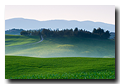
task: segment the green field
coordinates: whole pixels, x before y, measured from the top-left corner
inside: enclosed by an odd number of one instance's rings
[[[107,40],[94,39],[84,38],[71,37],[55,38],[44,38],[44,39],[41,43],[29,45],[24,45],[22,44],[32,43],[36,42],[40,40],[39,37],[35,37],[31,36],[27,37],[28,36],[23,36],[17,35],[19,36],[10,35],[6,35],[5,41],[5,54],[8,55],[23,56],[27,56],[44,57],[56,57],[60,56],[67,57],[67,56],[74,57],[91,57],[89,56],[98,57],[103,57],[105,58],[110,57],[114,58],[115,56],[115,41],[107,39]],[[14,46],[16,45],[22,45],[20,46]]]
[[[41,58],[18,56],[5,56],[5,79],[115,79],[115,58],[88,58],[76,57],[52,58]]]
[[[31,43],[33,43],[39,41],[41,39],[37,36],[29,36],[15,35],[5,35],[5,47],[13,46],[26,44]]]
[[[45,38],[42,42],[35,44],[33,44],[41,40],[40,39],[40,38],[36,36],[30,36],[12,35],[5,35],[5,79],[115,79],[115,42],[114,40],[104,39],[91,39],[87,38],[67,37],[55,38],[49,37],[51,38]],[[55,58],[50,58],[50,57],[54,57]],[[30,45],[25,45],[28,44]],[[90,58],[93,57],[95,58]]]

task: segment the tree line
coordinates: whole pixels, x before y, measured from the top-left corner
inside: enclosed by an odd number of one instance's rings
[[[106,31],[105,31],[99,27],[99,28],[96,29],[95,27],[92,32],[86,30],[80,29],[77,28],[77,26],[74,30],[72,29],[65,29],[61,30],[57,29],[55,30],[47,29],[43,28],[45,29],[33,30],[28,30],[26,31],[24,30],[19,33],[22,35],[28,35],[37,36],[41,36],[41,34],[44,38],[47,37],[70,37],[73,36],[78,37],[82,38],[80,37],[87,38],[95,38],[104,39],[108,39],[110,36],[110,34],[108,30]]]

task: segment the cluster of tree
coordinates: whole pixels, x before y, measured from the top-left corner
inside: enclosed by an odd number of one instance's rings
[[[19,33],[22,35],[31,36],[29,35],[36,36],[40,36],[41,35],[40,30],[28,30],[26,31],[24,30]]]
[[[108,30],[105,32],[104,31],[104,30],[100,28],[96,29],[94,27],[92,34],[93,34],[93,38],[97,38],[108,39],[110,36],[110,34]]]
[[[48,29],[42,29],[44,30],[40,33],[44,36],[42,37],[63,37],[67,36],[65,37],[74,36],[79,37],[90,38],[94,38],[107,39],[110,37],[110,34],[108,30],[106,31],[104,31],[104,30],[100,28],[96,29],[94,27],[93,32],[91,32],[84,30],[76,28],[73,30],[74,29],[69,29],[59,30],[61,31],[57,30],[59,29],[52,31]]]
[[[104,31],[104,30],[100,28],[96,29],[94,28],[92,32],[80,29],[76,28],[74,30],[72,29],[68,29],[60,30],[58,29],[54,30],[48,29],[34,30],[35,31],[31,30],[23,31],[19,34],[24,35],[32,35],[41,36],[41,34],[44,38],[47,37],[68,37],[73,36],[80,37],[89,38],[93,38],[108,39],[110,36],[110,34],[108,30],[106,31]]]

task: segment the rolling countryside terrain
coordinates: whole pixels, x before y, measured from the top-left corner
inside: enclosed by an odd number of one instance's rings
[[[5,54],[8,55],[26,56],[45,57],[47,57],[63,56],[64,57],[69,56],[75,57],[74,56],[80,57],[85,56],[90,57],[88,56],[103,57],[115,57],[115,41],[107,39],[106,40],[94,39],[85,38],[69,37],[53,38],[44,38],[44,40],[40,43],[28,45],[24,45],[26,44],[38,42],[40,39],[39,37],[31,36],[12,35],[6,35],[5,38]],[[20,46],[15,46],[17,45],[22,45]]]
[[[5,35],[5,79],[115,79],[115,42],[114,40],[106,39],[92,39],[86,38],[70,37],[52,38],[54,37],[44,38],[44,40],[40,42],[41,38],[37,36],[32,36],[12,35]],[[38,42],[40,43],[35,43]]]

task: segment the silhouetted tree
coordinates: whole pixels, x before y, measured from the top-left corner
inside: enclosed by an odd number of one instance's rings
[[[21,31],[20,34],[23,35],[28,35],[30,34],[26,31]]]
[[[108,30],[103,34],[103,38],[106,39],[108,39],[110,36],[110,34]]]
[[[74,30],[74,36],[78,36],[78,29],[77,26]]]
[[[94,34],[97,33],[97,30],[94,28],[92,33]]]
[[[83,29],[78,30],[77,26],[74,30],[73,32],[73,29],[66,29],[62,30],[56,29],[57,30],[45,29],[46,28],[39,30],[33,30],[21,31],[20,34],[22,35],[26,35],[41,36],[41,34],[44,38],[47,37],[68,37],[75,36],[81,38],[91,38],[104,39],[108,39],[110,36],[110,34],[108,30],[105,32],[104,31],[104,30],[100,28],[100,27],[96,29],[94,28],[92,32],[85,30],[86,29],[82,30]]]

